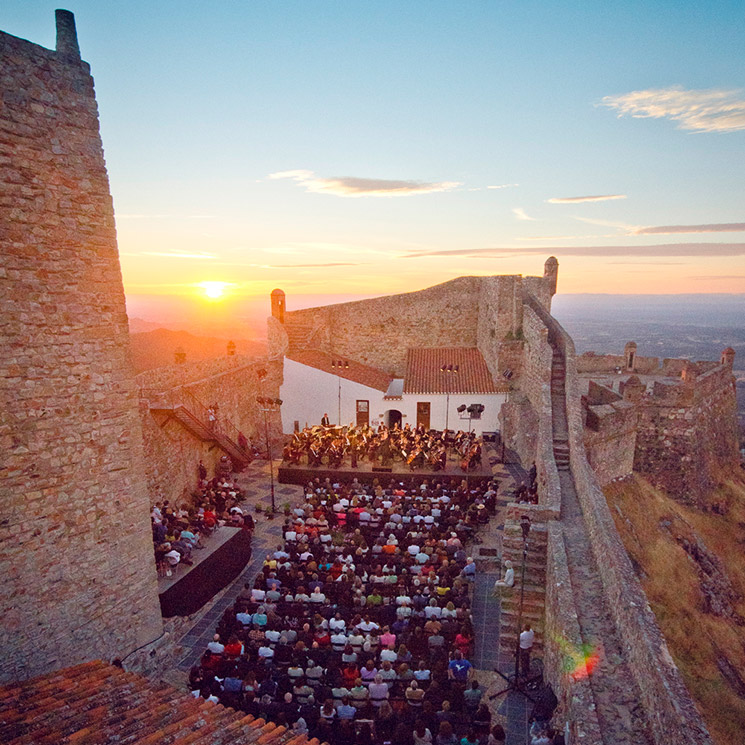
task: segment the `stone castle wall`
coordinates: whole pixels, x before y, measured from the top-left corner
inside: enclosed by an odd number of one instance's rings
[[[604,485],[615,479],[629,476],[633,472],[639,416],[639,407],[607,388],[590,381],[590,387],[584,403],[584,443],[588,460],[600,484]]]
[[[383,370],[395,377],[404,377],[407,347],[476,346],[480,289],[478,277],[462,277],[437,286],[416,292],[294,311],[285,312],[285,324],[289,334],[294,326],[313,328],[313,346]]]
[[[285,338],[270,318],[269,337],[274,354],[282,354],[287,344],[319,349],[381,369],[395,377],[404,377],[407,349],[411,347],[479,347],[495,381],[500,382],[505,371],[509,370],[515,383],[519,378],[523,356],[522,329],[522,285],[526,282],[537,289],[549,307],[551,294],[543,277],[524,277],[517,276],[461,277],[421,291],[294,311],[283,311]]]
[[[146,477],[150,501],[188,501],[198,482],[197,465],[202,459],[211,478],[217,463],[224,453],[214,442],[207,442],[197,437],[171,416],[150,410],[149,402],[158,402],[163,399],[181,402],[201,419],[200,409],[216,404],[218,426],[235,441],[239,430],[261,451],[265,451],[265,433],[263,413],[256,401],[257,396],[278,398],[283,368],[279,363],[242,356],[232,356],[145,371],[136,377],[141,399],[140,410],[144,443]],[[281,427],[278,413],[269,413],[268,418],[270,435],[276,456],[280,451]],[[256,372],[262,368],[268,376],[260,383]]]
[[[2,572],[0,681],[21,679],[86,660],[122,656],[162,634],[143,462],[142,444],[112,206],[99,131],[96,101],[88,65],[80,60],[71,14],[58,11],[58,52],[0,32],[0,190],[0,427],[2,486],[0,493],[0,567]]]
[[[589,460],[601,484],[637,471],[675,498],[690,504],[704,505],[709,494],[718,482],[721,472],[736,466],[738,459],[738,435],[735,414],[737,406],[731,366],[714,362],[691,363],[686,360],[650,358],[635,356],[633,370],[653,376],[650,392],[626,396],[633,404],[623,401],[602,406],[587,406],[585,440]],[[577,358],[577,370],[587,374],[602,375],[623,367],[625,360],[623,356],[585,354]]]
[[[736,467],[739,459],[737,422],[735,416],[737,404],[731,368],[720,365],[689,382],[672,386],[655,386],[655,395],[641,400],[634,464],[634,469],[644,475],[675,498],[687,503],[703,505],[708,495],[715,486],[722,471]]]

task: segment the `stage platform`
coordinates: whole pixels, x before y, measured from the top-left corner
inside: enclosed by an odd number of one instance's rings
[[[480,464],[467,472],[461,469],[457,460],[450,457],[445,469],[436,471],[430,468],[418,468],[413,471],[403,462],[397,460],[386,467],[366,461],[359,462],[357,468],[353,469],[349,461],[345,460],[339,468],[332,469],[325,465],[317,467],[310,467],[306,465],[291,465],[284,463],[278,468],[278,481],[282,483],[305,485],[316,478],[336,480],[351,480],[356,477],[360,483],[372,483],[376,478],[385,486],[391,479],[408,484],[418,485],[423,481],[450,479],[463,480],[476,483],[492,477],[499,477],[498,469],[492,466],[486,447],[484,448]]]
[[[194,549],[192,555],[193,565],[180,564],[172,577],[158,578],[158,590],[163,618],[193,614],[238,576],[251,558],[251,546],[250,533],[240,528],[222,526],[211,536],[203,540],[205,548],[200,550]]]

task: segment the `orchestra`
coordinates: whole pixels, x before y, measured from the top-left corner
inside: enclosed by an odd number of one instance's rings
[[[482,440],[473,432],[446,430],[442,431],[426,430],[423,426],[413,427],[408,423],[402,428],[396,424],[392,429],[382,424],[375,428],[368,425],[358,426],[320,426],[306,427],[301,431],[294,433],[283,449],[283,460],[287,465],[318,467],[340,468],[345,463],[356,469],[361,461],[387,466],[394,462],[401,462],[413,470],[426,467],[436,471],[445,470],[449,456],[453,457],[464,472],[478,468],[481,464]]]

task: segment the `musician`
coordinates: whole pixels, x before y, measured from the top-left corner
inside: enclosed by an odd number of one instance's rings
[[[330,420],[328,414],[329,413],[324,413],[323,417],[321,419],[321,426],[325,427],[329,427],[330,425]]]

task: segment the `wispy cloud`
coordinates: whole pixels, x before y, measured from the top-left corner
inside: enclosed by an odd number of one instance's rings
[[[523,208],[515,207],[511,209],[513,213],[518,220],[527,221],[534,221],[537,219],[527,215]]]
[[[559,256],[614,257],[714,257],[745,256],[745,243],[708,243],[692,243],[660,244],[644,246],[629,245],[615,246],[578,246],[572,247],[556,246],[499,247],[441,250],[404,254],[398,258],[417,258],[437,256],[456,256],[478,258],[501,258],[517,255],[550,254],[554,253]]]
[[[516,187],[520,185],[516,183],[512,183],[510,184],[492,185],[488,185],[486,188],[490,190],[495,190],[507,188]]]
[[[699,276],[691,276],[687,279],[696,280],[745,280],[745,275],[701,275]]]
[[[741,89],[721,89],[687,90],[678,85],[668,88],[633,91],[625,94],[604,97],[599,104],[618,111],[619,118],[626,115],[636,118],[667,118],[678,122],[678,129],[696,132],[714,132],[725,133],[745,129],[745,97]]]
[[[615,228],[627,234],[632,234],[637,230],[643,227],[639,225],[633,225],[623,222],[584,217],[575,215],[572,219],[588,224],[601,226]]]
[[[328,262],[324,263],[305,263],[277,265],[273,264],[268,266],[272,268],[305,268],[326,267],[357,266],[364,265],[363,263],[353,262]]]
[[[313,172],[308,170],[297,169],[295,170],[289,170],[272,173],[268,175],[269,179],[277,180],[278,179],[290,179],[300,181],[307,180],[313,178]]]
[[[677,225],[641,227],[631,230],[631,234],[638,235],[665,234],[690,233],[742,232],[745,231],[745,223],[718,223],[717,224]]]
[[[215,215],[201,214],[158,214],[136,213],[120,213],[116,212],[115,216],[117,220],[162,219],[175,219],[179,220],[200,219],[211,219],[216,217]]]
[[[327,194],[343,197],[394,197],[418,195],[431,193],[451,191],[462,184],[458,182],[426,182],[410,180],[391,180],[356,177],[317,177],[313,172],[305,170],[293,170],[274,173],[268,176],[272,179],[291,179],[303,186],[307,192]]]
[[[554,198],[549,198],[546,202],[554,204],[560,204],[588,202],[597,202],[622,199],[626,199],[628,195],[622,194],[611,194],[609,195],[596,195]]]
[[[207,253],[192,253],[170,252],[143,252],[139,255],[147,256],[151,256],[168,258],[187,259],[195,259],[210,260],[218,258],[216,255]]]

